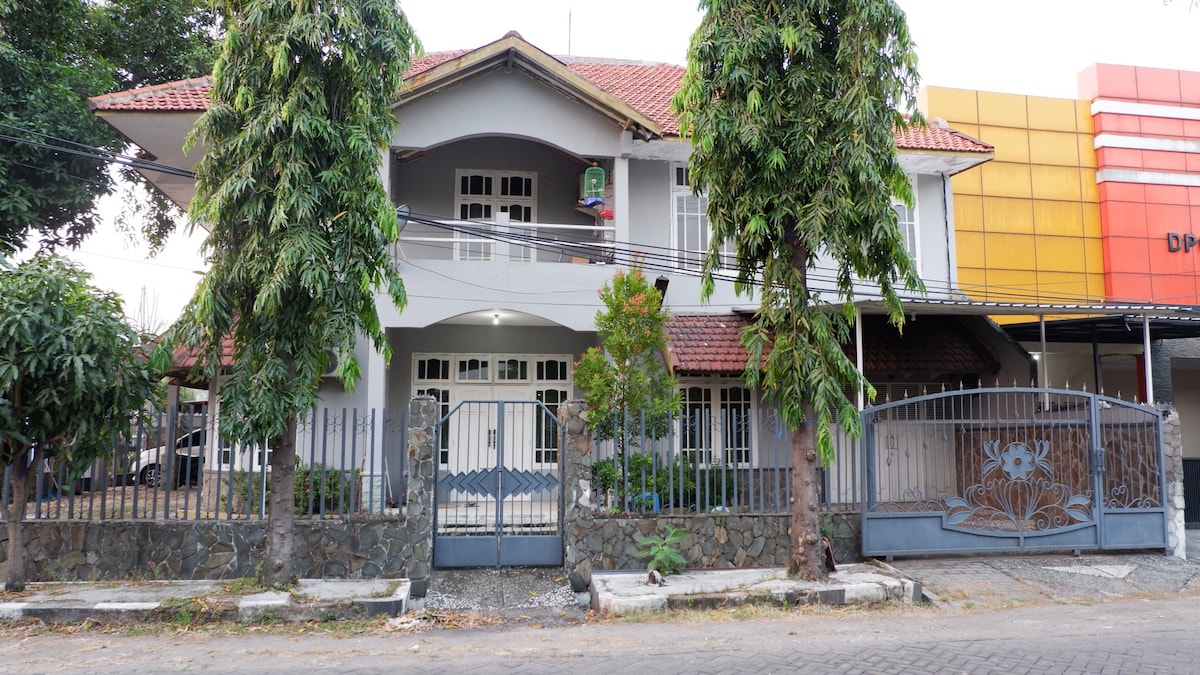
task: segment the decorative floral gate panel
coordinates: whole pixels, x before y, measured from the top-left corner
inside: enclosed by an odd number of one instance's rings
[[[877,406],[864,412],[863,555],[884,556],[914,554],[1054,550],[1166,548],[1166,526],[1160,415],[1155,409],[1093,394],[1045,389],[1001,388],[940,393]]]

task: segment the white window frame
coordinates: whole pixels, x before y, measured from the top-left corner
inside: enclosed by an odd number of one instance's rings
[[[707,215],[707,195],[694,193],[687,178],[687,164],[673,161],[670,165],[670,202],[669,211],[671,219],[670,236],[671,246],[675,255],[675,266],[682,269],[699,270],[703,266],[713,234]],[[732,242],[725,242],[721,248],[722,268],[733,268],[735,261],[734,248]],[[679,208],[680,199],[695,198],[698,208],[698,213],[681,212]],[[680,219],[689,216],[698,216],[695,233],[686,223],[681,224]],[[693,236],[701,241],[694,242],[689,241]],[[683,233],[681,242],[681,228]]]
[[[906,250],[912,258],[916,267],[920,271],[920,236],[919,201],[917,191],[917,176],[909,174],[908,178],[912,187],[913,205],[910,210],[900,199],[892,196],[892,207],[896,212],[898,217],[897,224],[904,240]],[[907,213],[908,219],[904,218]]]
[[[704,430],[708,447],[687,448],[687,430],[681,418],[676,433],[679,443],[679,453],[688,456],[702,467],[723,464],[731,468],[742,468],[752,466],[755,454],[757,435],[757,401],[753,393],[742,380],[732,380],[726,381],[701,380],[681,381],[678,386],[684,397],[683,415],[688,417],[688,405],[687,394],[689,389],[696,388],[707,391],[706,412],[708,428]],[[723,418],[723,408],[722,391],[739,389],[745,393],[746,419],[749,424],[746,430],[745,447],[727,448],[727,438],[721,434],[726,428]],[[730,406],[738,402],[729,401]]]
[[[524,171],[456,169],[453,190],[454,196],[454,217],[459,220],[470,220],[483,223],[494,223],[498,213],[510,213],[510,222],[537,223],[537,173]],[[459,235],[454,248],[455,260],[491,261],[495,254],[495,241],[471,235]],[[530,186],[529,195],[510,195],[500,194],[503,180],[512,178],[528,179]],[[491,181],[491,191],[483,194],[464,194],[461,187],[463,179],[475,176]],[[471,204],[480,204],[490,209],[490,213],[477,218],[463,217],[462,208]],[[511,206],[519,206],[528,211],[528,219],[513,219],[510,212]],[[518,259],[527,260],[529,251],[521,251]]]

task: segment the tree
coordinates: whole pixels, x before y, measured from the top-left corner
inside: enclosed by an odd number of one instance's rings
[[[588,426],[603,440],[613,439],[616,443],[615,467],[623,467],[626,452],[637,438],[661,438],[669,432],[673,416],[681,407],[681,395],[663,360],[666,348],[665,325],[670,315],[662,305],[662,295],[646,279],[641,269],[635,267],[627,272],[619,270],[599,292],[605,309],[597,312],[595,320],[602,347],[590,347],[575,366],[575,383],[584,391],[588,409]]]
[[[760,307],[754,321],[741,335],[748,352],[747,381],[779,407],[782,420],[792,431],[792,501],[790,573],[817,579],[827,572],[819,534],[819,469],[833,458],[832,420],[853,436],[861,433],[861,421],[843,389],[867,384],[839,346],[849,338],[855,278],[877,285],[892,322],[900,327],[904,321],[896,284],[923,290],[912,260],[907,256],[890,202],[893,194],[911,203],[911,188],[895,154],[894,129],[903,127],[921,120],[912,105],[917,81],[915,56],[903,13],[892,0],[701,0],[707,12],[691,41],[687,72],[672,105],[693,142],[688,174],[696,190],[707,190],[709,221],[714,232],[703,271],[705,296],[711,294],[723,242],[736,245],[738,292],[758,291]],[[839,307],[831,305],[808,286],[808,275],[821,257],[835,264]]]
[[[122,148],[117,135],[87,109],[85,98],[111,90],[113,83],[112,73],[103,62],[82,48],[79,26],[86,20],[86,4],[75,0],[37,0],[6,5],[0,1],[0,78],[5,83],[0,90],[0,130],[5,149],[0,156],[0,256],[23,248],[28,231],[39,231],[45,245],[77,245],[97,225],[96,199],[111,190],[112,182],[105,163],[94,158],[52,151],[13,138],[44,144],[60,144],[58,138],[117,152]]]
[[[145,361],[143,337],[125,321],[119,297],[89,286],[87,274],[62,258],[42,253],[17,266],[0,261],[0,464],[8,468],[10,502],[2,506],[8,537],[6,591],[22,591],[26,581],[23,523],[27,501],[45,459],[64,470],[59,475],[75,476],[99,457],[109,455],[121,440],[128,440],[132,422],[156,391]]]
[[[179,323],[169,331],[164,347],[182,343],[200,350],[202,366],[215,376],[224,335],[232,338],[232,367],[222,389],[222,433],[233,442],[265,442],[272,448],[268,546],[259,579],[266,584],[287,584],[292,580],[293,480],[297,418],[315,406],[317,390],[330,348],[340,354],[337,375],[351,388],[361,373],[352,351],[360,332],[387,358],[391,353],[376,310],[375,291],[381,287],[398,309],[406,303],[403,286],[387,248],[398,236],[397,220],[378,171],[395,119],[390,106],[398,98],[417,39],[393,0],[286,1],[228,0],[220,6],[228,19],[226,39],[214,70],[214,87],[209,109],[199,120],[187,144],[205,143],[206,152],[197,166],[197,194],[191,205],[192,222],[209,230],[203,247],[211,265]]]
[[[88,109],[86,98],[125,88],[208,73],[220,18],[205,8],[207,0],[109,0],[29,0],[13,3],[0,0],[0,121],[0,139],[5,149],[0,155],[0,256],[24,249],[28,232],[39,232],[44,247],[77,246],[98,225],[97,200],[112,190],[114,183],[107,161],[90,153],[120,153],[126,142]],[[149,190],[143,230],[153,244],[160,244],[174,226],[170,204],[135,172],[126,170],[124,176]],[[54,149],[48,146],[67,147],[84,155]]]

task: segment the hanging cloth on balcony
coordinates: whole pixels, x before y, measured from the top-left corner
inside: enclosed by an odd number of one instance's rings
[[[599,167],[597,163],[593,161],[592,165],[585,170],[583,178],[583,205],[590,208],[601,206],[605,204],[605,172],[603,168]]]

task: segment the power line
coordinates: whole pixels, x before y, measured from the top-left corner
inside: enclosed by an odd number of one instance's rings
[[[46,150],[78,156],[110,163],[117,163],[137,169],[194,179],[196,175],[192,171],[154,161],[132,157],[94,146],[90,146],[5,124],[0,122],[0,127],[11,129],[53,140],[59,145],[0,133],[0,140],[5,140]],[[71,144],[78,147],[66,147]]]

